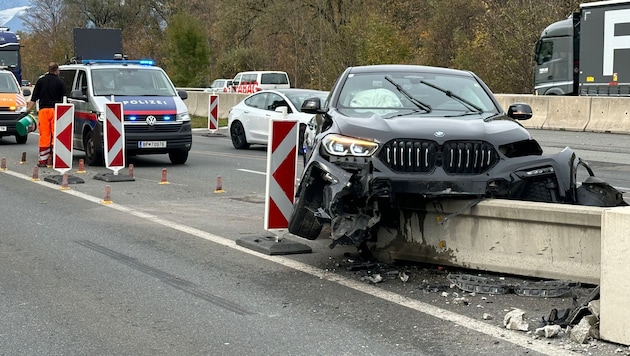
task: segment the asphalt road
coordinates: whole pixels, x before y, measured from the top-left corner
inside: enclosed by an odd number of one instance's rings
[[[193,150],[185,166],[171,166],[166,155],[132,158],[135,181],[106,183],[92,178],[107,169],[86,167],[88,173],[76,174],[80,154],[76,154],[72,176],[85,180],[83,184],[70,184],[68,191],[44,181],[59,174],[48,167],[39,171],[40,183],[32,180],[37,148],[37,136],[32,134],[27,145],[16,145],[11,137],[0,140],[0,156],[6,158],[7,170],[0,173],[0,310],[0,355],[75,355],[98,354],[148,355],[489,355],[625,354],[629,348],[594,340],[582,346],[570,341],[565,332],[553,339],[535,338],[532,334],[503,328],[503,315],[513,308],[523,309],[532,331],[552,309],[572,307],[571,295],[560,298],[526,298],[513,295],[470,295],[450,286],[445,274],[450,271],[435,265],[363,265],[352,248],[338,247],[329,250],[326,240],[301,241],[313,249],[311,254],[268,256],[239,246],[234,242],[243,238],[263,238],[275,236],[263,229],[266,153],[262,146],[243,151],[234,150],[226,136],[195,132]],[[578,153],[596,168],[596,174],[612,178],[615,186],[628,187],[626,137],[617,135],[532,131],[547,150],[560,149],[565,145],[579,144]],[[582,286],[573,292],[580,301],[594,286]],[[365,279],[380,273],[385,281],[374,285]],[[113,204],[102,204],[108,184]],[[223,193],[215,193],[219,176]],[[20,163],[22,152],[26,152],[27,163]],[[163,184],[163,169],[167,169],[167,184]],[[498,278],[519,279],[514,276],[494,276]],[[405,283],[399,276],[409,276]]]

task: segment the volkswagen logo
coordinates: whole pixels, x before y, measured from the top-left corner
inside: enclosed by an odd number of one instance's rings
[[[437,137],[444,137],[445,135],[446,134],[442,131],[436,131],[435,133],[434,131],[434,136]]]
[[[157,120],[155,116],[151,115],[148,115],[146,119],[146,123],[150,126],[154,126]]]

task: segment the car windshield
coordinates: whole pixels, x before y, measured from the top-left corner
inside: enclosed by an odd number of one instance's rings
[[[472,77],[451,74],[414,72],[393,72],[391,73],[358,73],[349,75],[339,95],[338,108],[341,113],[348,116],[370,117],[375,114],[385,117],[391,117],[418,114],[435,114],[445,116],[455,116],[479,118],[482,113],[497,113],[497,110],[488,92]]]
[[[16,81],[12,73],[8,72],[6,74],[0,75],[0,93],[20,93],[20,89],[16,82]]]
[[[320,99],[321,103],[324,103],[328,95],[328,92],[322,91],[300,91],[298,92],[293,92],[285,93],[285,95],[291,102],[296,109],[300,111],[301,110],[302,104],[305,100],[316,97]]]
[[[154,69],[134,68],[110,68],[106,69],[96,69],[92,70],[92,82],[94,95],[110,95],[133,96],[175,96],[176,93],[172,85],[166,76],[162,71]]]

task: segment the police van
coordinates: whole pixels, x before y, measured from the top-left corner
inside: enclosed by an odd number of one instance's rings
[[[74,104],[75,109],[73,143],[74,148],[85,152],[85,162],[92,166],[104,164],[103,126],[105,115],[105,104],[111,102],[121,102],[123,107],[125,138],[125,156],[153,154],[167,154],[172,164],[184,164],[187,160],[192,144],[191,122],[188,110],[183,100],[187,99],[187,93],[176,89],[165,72],[150,60],[121,60],[84,60],[80,63],[60,66],[60,77],[64,82],[68,102]]]

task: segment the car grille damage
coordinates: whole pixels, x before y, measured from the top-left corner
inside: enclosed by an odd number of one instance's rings
[[[388,142],[382,147],[378,156],[381,161],[394,171],[405,173],[430,173],[437,167],[441,167],[447,174],[481,174],[486,172],[499,161],[499,155],[490,143],[483,141],[449,141],[440,146],[436,141],[429,140],[407,139],[396,139]]]

